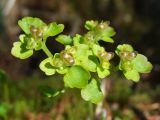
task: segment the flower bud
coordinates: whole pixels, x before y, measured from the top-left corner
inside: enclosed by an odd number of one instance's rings
[[[136,51],[132,52],[124,51],[126,52],[120,52],[120,57],[124,59],[131,60],[135,58],[137,54],[137,52]]]
[[[99,26],[99,28],[104,29],[105,28],[105,24],[104,23],[100,23]]]
[[[41,38],[43,34],[42,35],[42,31],[40,29],[33,26],[31,26],[30,29],[31,32],[34,37],[36,37]]]
[[[114,53],[112,52],[103,52],[101,53],[100,54],[100,58],[101,58],[108,61],[112,59],[114,57]]]
[[[108,23],[106,22],[101,22],[98,26],[99,29],[103,30],[107,28],[108,27]]]
[[[32,33],[36,33],[38,30],[36,27],[32,26],[30,28],[30,32]]]
[[[63,50],[60,54],[60,55],[62,59],[66,64],[71,65],[75,63],[73,62],[75,62],[73,57],[71,53],[68,53],[64,51]]]

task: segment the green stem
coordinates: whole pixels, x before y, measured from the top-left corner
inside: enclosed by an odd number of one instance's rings
[[[42,44],[42,49],[47,56],[49,57],[53,57],[52,53],[50,52],[45,43],[44,41]]]
[[[93,105],[90,101],[89,103],[89,110],[90,120],[94,120],[94,114],[93,109]]]

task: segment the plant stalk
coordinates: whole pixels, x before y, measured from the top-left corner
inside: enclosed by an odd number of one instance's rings
[[[89,112],[90,120],[94,120],[94,114],[93,109],[93,105],[90,101],[89,106]]]
[[[42,49],[47,56],[49,57],[53,57],[52,53],[50,51],[47,47],[44,41],[42,44]]]

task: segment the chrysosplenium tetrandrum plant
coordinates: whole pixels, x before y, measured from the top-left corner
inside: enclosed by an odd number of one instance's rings
[[[100,102],[103,98],[103,94],[100,89],[101,80],[93,77],[93,73],[97,74],[98,78],[103,78],[107,77],[110,73],[110,65],[111,67],[110,61],[114,56],[114,52],[107,52],[103,47],[99,45],[99,41],[104,41],[109,43],[113,43],[115,41],[111,37],[115,35],[115,32],[113,28],[109,26],[108,22],[101,22],[90,20],[92,21],[86,21],[85,27],[88,31],[86,34],[82,35],[77,34],[72,37],[68,35],[60,34],[64,28],[64,24],[58,24],[54,22],[47,24],[38,18],[26,17],[21,20],[17,21],[19,25],[24,32],[24,34],[19,35],[19,41],[15,42],[11,51],[12,55],[21,59],[25,59],[33,55],[33,53],[39,50],[43,50],[46,54],[47,58],[42,61],[39,66],[42,71],[48,76],[53,75],[56,73],[63,74],[63,80],[66,87],[77,88],[81,91],[81,95],[83,99],[87,101],[91,101],[92,103],[96,103]],[[147,59],[144,55],[140,54],[133,49],[131,45],[127,44],[122,44],[124,45],[119,45],[115,51],[116,54],[120,57],[119,68],[127,79],[132,80],[136,82],[140,80],[140,73],[147,73],[151,71],[152,67],[151,63]],[[59,35],[54,39],[58,42],[64,45],[65,49],[53,55],[48,49],[46,45],[46,41],[48,37],[57,36],[55,35]]]

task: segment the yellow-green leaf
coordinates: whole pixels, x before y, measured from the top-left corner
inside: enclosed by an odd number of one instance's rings
[[[103,93],[102,93],[97,85],[97,83],[95,79],[92,79],[90,83],[81,90],[81,95],[83,99],[87,101],[91,101],[93,103],[97,104],[103,100]]]
[[[53,22],[49,24],[44,32],[43,37],[45,39],[48,37],[57,35],[58,34],[62,32],[64,28],[64,25],[62,24],[57,24],[54,22]]]
[[[30,30],[31,26],[38,27],[36,28],[41,28],[47,25],[42,21],[42,20],[38,18],[28,17],[24,17],[24,18],[18,21],[18,24],[21,28],[26,34],[30,34],[32,32]]]
[[[21,59],[25,59],[33,55],[33,50],[29,50],[25,48],[25,44],[24,44],[20,42],[14,42],[13,46],[11,50],[11,54],[16,57]]]
[[[72,38],[70,36],[64,35],[60,35],[56,38],[56,42],[57,41],[62,44],[67,45],[71,44],[72,42]]]
[[[65,85],[71,88],[83,88],[88,84],[88,80],[89,80],[91,76],[90,73],[80,66],[76,65],[74,66],[72,66],[68,71],[64,77],[64,81]]]
[[[51,75],[55,74],[56,71],[54,66],[52,66],[51,61],[52,63],[52,58],[48,58],[44,60],[40,63],[40,65],[39,66],[42,71],[45,72],[46,75]]]
[[[132,60],[133,68],[137,70],[138,72],[143,73],[147,73],[151,71],[152,69],[152,64],[149,62],[148,61],[146,57],[143,55],[139,54],[136,56],[137,57]]]
[[[124,72],[125,77],[130,80],[132,80],[136,82],[138,82],[140,78],[140,77],[139,73],[135,70],[132,70]]]

